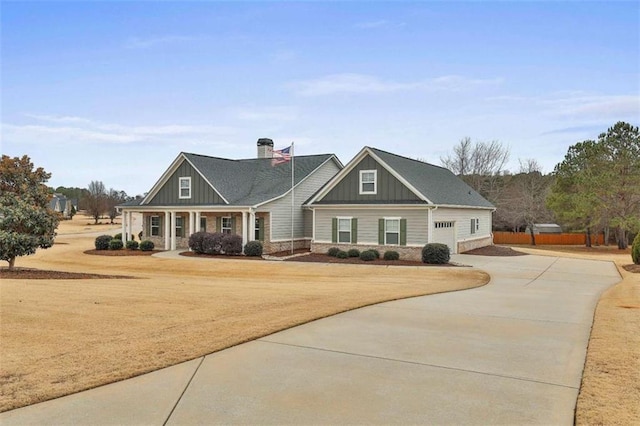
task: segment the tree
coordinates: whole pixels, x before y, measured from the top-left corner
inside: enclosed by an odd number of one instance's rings
[[[570,147],[564,161],[555,167],[555,181],[549,201],[549,205],[559,217],[570,222],[582,224],[589,235],[592,226],[599,225],[606,231],[610,227],[615,228],[618,247],[622,249],[628,248],[628,232],[640,228],[640,134],[638,128],[623,122],[618,122],[605,133],[600,134],[597,141],[585,141]]]
[[[88,192],[84,197],[84,203],[83,203],[88,215],[94,218],[96,225],[101,216],[108,211],[107,194],[104,184],[100,181],[91,181],[88,187]]]
[[[469,137],[464,137],[453,149],[453,154],[440,159],[442,165],[447,168],[460,177],[473,188],[482,195],[495,203],[499,199],[500,185],[499,175],[504,171],[504,167],[509,158],[509,149],[497,141],[473,143]]]
[[[118,191],[112,188],[108,190],[107,200],[108,214],[112,225],[114,220],[118,213],[116,206],[125,202],[132,198],[127,195],[125,191]]]
[[[515,204],[518,209],[525,224],[528,226],[531,238],[531,244],[536,246],[535,235],[535,224],[548,220],[550,216],[545,204],[549,189],[549,179],[545,179],[540,167],[536,160],[532,159],[528,159],[524,161],[520,160],[520,174],[516,177],[517,181],[516,189],[517,187],[519,194]]]
[[[49,189],[45,184],[51,176],[40,167],[34,170],[34,166],[29,157],[25,155],[20,158],[3,155],[0,164],[0,259],[9,262],[9,269],[13,269],[16,257],[32,254],[39,248],[45,249],[52,246],[59,217],[56,213],[48,209],[50,197]]]

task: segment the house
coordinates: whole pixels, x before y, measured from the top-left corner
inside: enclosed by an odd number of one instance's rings
[[[78,211],[77,210],[77,200],[73,199],[68,199],[62,194],[54,193],[49,203],[49,208],[53,211],[61,213],[62,217],[66,219],[71,218],[74,210]]]
[[[152,240],[158,248],[171,249],[188,248],[188,236],[199,231],[233,233],[243,236],[243,245],[252,240],[259,240],[263,242],[265,254],[289,249],[293,242],[294,248],[310,248],[312,229],[312,211],[303,209],[301,205],[344,167],[335,155],[329,154],[298,156],[281,164],[273,164],[273,141],[262,137],[257,144],[258,158],[235,160],[181,152],[143,199],[132,201],[117,207],[123,212],[122,231],[125,241],[132,232],[132,218],[135,213],[141,213],[143,238]]]
[[[493,244],[491,230],[493,205],[447,169],[365,146],[343,169],[305,203],[305,207],[313,212],[313,231],[311,249],[316,252],[326,252],[328,248],[335,246],[345,249],[356,248],[360,249],[375,248],[380,251],[395,250],[405,259],[421,259],[421,248],[428,243],[443,243],[449,246],[451,253],[460,253],[476,248]]]

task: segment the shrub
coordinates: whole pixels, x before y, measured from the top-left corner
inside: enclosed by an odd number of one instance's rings
[[[225,234],[217,232],[215,233],[207,233],[203,238],[202,244],[202,248],[204,253],[209,255],[220,254],[222,249],[222,239]]]
[[[377,258],[375,254],[372,250],[366,250],[360,253],[360,259],[364,261],[372,261],[376,259]]]
[[[348,253],[346,251],[340,250],[336,253],[336,256],[334,256],[341,259],[345,259],[348,258]]]
[[[109,249],[109,243],[113,238],[112,236],[108,235],[101,235],[95,239],[95,246],[96,250],[105,250]]]
[[[204,253],[203,243],[206,232],[196,232],[189,237],[188,244],[189,248],[196,253],[200,254]]]
[[[131,240],[126,242],[126,248],[130,250],[137,250],[139,246],[139,244],[137,241]]]
[[[121,239],[119,239],[113,238],[109,243],[109,249],[112,250],[118,250],[122,249],[124,245]]]
[[[152,251],[155,247],[154,243],[152,241],[148,240],[145,240],[141,242],[140,241],[139,248],[142,251]]]
[[[378,250],[374,249],[371,249],[367,251],[372,251],[370,252],[374,253],[376,259],[379,259],[380,258],[380,254]]]
[[[449,248],[446,244],[438,243],[431,243],[425,245],[422,250],[422,262],[429,264],[447,264],[450,259],[450,252]]]
[[[114,235],[113,239],[117,239],[122,240],[122,233],[118,233]]]
[[[327,254],[328,255],[334,257],[336,257],[338,252],[341,251],[338,247],[332,247],[328,249]]]
[[[385,251],[384,256],[383,254],[383,259],[389,261],[399,260],[400,256],[398,252],[396,251]]]
[[[263,251],[263,246],[261,242],[259,241],[250,241],[245,245],[244,250],[244,254],[248,256],[255,256],[257,257],[262,255]]]
[[[348,250],[348,257],[359,257],[360,255],[360,251],[357,249],[353,248],[353,249]]]
[[[140,231],[138,234],[138,238],[141,242],[142,241],[143,233],[143,231]]]
[[[631,253],[634,264],[640,264],[640,232],[638,232],[633,241]]]
[[[242,253],[242,238],[240,235],[232,234],[224,234],[221,241],[221,248],[223,253],[229,255],[237,255]]]

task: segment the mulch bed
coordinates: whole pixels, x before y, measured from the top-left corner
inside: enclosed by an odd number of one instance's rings
[[[0,267],[0,278],[5,279],[69,279],[128,279],[135,278],[131,276],[113,275],[107,275],[84,273],[79,273],[45,270],[41,270],[30,268],[24,268],[16,267],[12,270],[9,270],[8,267]]]
[[[105,256],[150,256],[154,254],[163,251],[161,250],[153,250],[149,251],[135,250],[124,249],[116,250],[98,250],[92,249],[94,250],[87,250],[82,253],[87,254]]]
[[[507,247],[493,245],[491,246],[487,246],[468,251],[463,253],[464,254],[486,256],[520,256],[529,255],[526,253],[520,252]]]
[[[631,264],[627,265],[623,265],[622,267],[627,271],[633,273],[640,273],[640,265],[636,264]]]
[[[189,251],[179,252],[179,256],[192,257],[204,258],[217,259],[232,259],[253,260],[264,260],[259,256],[253,256],[235,255],[213,254],[201,254]]]
[[[461,266],[459,265],[452,264],[436,265],[423,263],[419,261],[401,260],[390,261],[382,259],[377,259],[370,261],[364,261],[357,257],[353,257],[342,259],[325,254],[315,253],[311,253],[307,255],[295,257],[288,259],[284,261],[305,262],[334,263],[347,264],[385,265],[390,266]]]

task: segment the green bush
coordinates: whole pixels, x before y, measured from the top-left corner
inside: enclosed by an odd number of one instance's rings
[[[425,245],[422,250],[422,262],[429,264],[447,264],[450,259],[450,252],[449,248],[446,244],[438,243],[431,243]]]
[[[348,258],[348,253],[346,251],[340,250],[336,253],[336,256],[334,256],[341,259],[345,259]]]
[[[137,250],[139,246],[139,244],[137,241],[131,240],[126,242],[126,248],[130,250]]]
[[[638,232],[633,241],[631,253],[634,264],[640,264],[640,232]]]
[[[155,246],[153,242],[149,240],[145,240],[141,242],[140,241],[139,248],[142,251],[150,251],[154,250]]]
[[[398,252],[396,251],[385,251],[384,256],[383,254],[383,259],[388,261],[392,261],[399,260],[400,256]]]
[[[122,249],[124,245],[121,239],[117,239],[113,238],[109,243],[109,249],[112,250],[118,250]]]
[[[247,256],[251,256],[258,257],[262,255],[263,253],[263,246],[261,242],[259,241],[250,241],[245,245],[244,250],[244,254]]]
[[[332,247],[328,249],[327,254],[328,255],[334,257],[336,257],[338,252],[341,251],[338,247]]]
[[[353,248],[353,249],[348,250],[348,257],[359,257],[360,255],[360,251],[357,249]]]
[[[370,249],[369,251],[373,252],[375,256],[376,259],[379,259],[380,258],[380,254],[378,250],[374,249]]]
[[[373,251],[374,250],[366,250],[360,253],[360,259],[364,261],[372,261],[376,259],[378,259]]]
[[[117,239],[122,240],[122,233],[118,233],[114,235],[113,239]]]
[[[109,248],[109,243],[113,238],[112,236],[108,235],[100,235],[102,236],[98,236],[95,240],[95,249],[98,250],[108,250]]]

